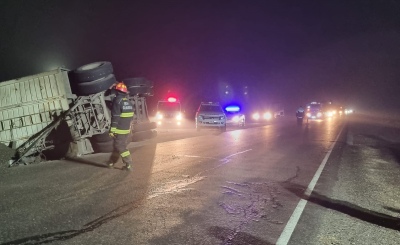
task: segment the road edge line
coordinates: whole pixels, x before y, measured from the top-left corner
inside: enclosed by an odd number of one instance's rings
[[[281,234],[276,243],[276,245],[287,245],[298,222],[303,212],[308,201],[304,199],[300,199],[300,200]],[[312,192],[329,158],[329,157],[333,150],[345,126],[343,125],[334,142],[330,147],[328,151],[317,170],[308,186],[304,194],[307,196],[311,195]]]

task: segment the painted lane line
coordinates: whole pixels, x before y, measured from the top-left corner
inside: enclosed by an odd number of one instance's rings
[[[217,158],[211,157],[206,157],[194,155],[177,155],[175,156],[181,157],[196,158],[200,158],[209,159],[218,160]]]
[[[221,158],[221,161],[225,161],[224,160],[240,154],[242,154],[246,152],[250,151],[253,149],[248,149],[246,150],[232,154],[228,156],[223,158],[222,160]]]
[[[287,245],[298,222],[303,212],[308,201],[304,199],[300,199],[300,200],[295,209],[284,229],[281,234],[276,243],[276,245]],[[325,166],[327,161],[335,146],[338,139],[341,134],[344,127],[342,127],[334,142],[330,147],[326,155],[320,165],[314,176],[308,186],[307,189],[304,194],[307,196],[311,195],[312,192]]]

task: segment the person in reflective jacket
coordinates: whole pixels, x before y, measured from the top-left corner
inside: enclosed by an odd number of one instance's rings
[[[129,135],[130,137],[130,125],[134,115],[132,103],[129,100],[127,96],[128,95],[128,91],[126,86],[123,82],[119,82],[113,87],[113,91],[116,95],[112,101],[111,116],[112,116],[111,123],[111,128],[109,133],[114,141],[113,145],[114,149],[108,163],[109,168],[113,168],[115,163],[118,161],[119,157],[121,157],[124,164],[123,170],[132,171],[132,161],[131,157],[130,152],[127,148],[128,140]]]

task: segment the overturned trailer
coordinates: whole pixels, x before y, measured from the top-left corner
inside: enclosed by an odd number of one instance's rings
[[[113,140],[107,135],[111,125],[110,108],[112,97],[109,93],[109,89],[116,81],[111,62],[95,62],[71,71],[61,68],[55,70],[0,83],[0,143],[15,151],[11,159],[7,160],[8,165],[27,164],[45,159],[59,159],[65,156],[79,156],[99,152],[111,152],[113,147]],[[150,122],[145,97],[153,95],[153,83],[144,78],[123,78],[129,89],[129,99],[134,106],[134,116],[131,126],[130,141],[139,141],[148,139],[157,136],[156,123]]]

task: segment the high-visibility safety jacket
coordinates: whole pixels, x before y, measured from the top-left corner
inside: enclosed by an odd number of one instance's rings
[[[113,99],[111,111],[111,117],[112,115],[111,124],[111,132],[117,134],[129,134],[130,132],[130,127],[133,116],[134,116],[133,107],[132,103],[129,101],[125,94],[119,93],[117,93],[116,97]]]

